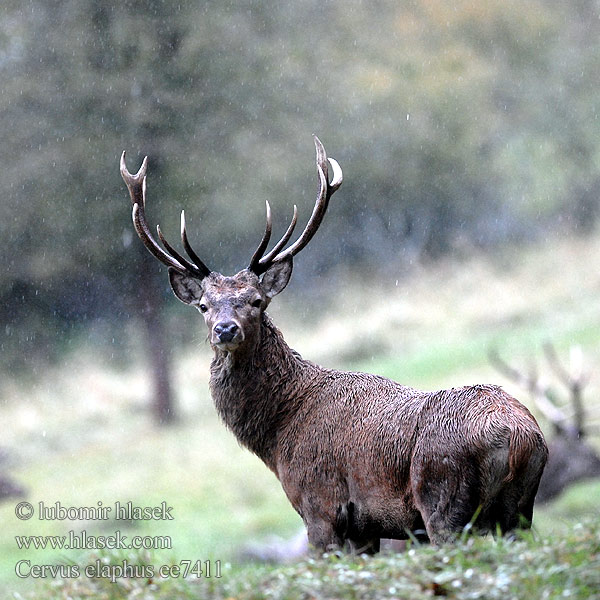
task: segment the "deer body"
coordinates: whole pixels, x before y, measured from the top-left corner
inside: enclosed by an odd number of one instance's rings
[[[433,393],[421,392],[376,375],[328,370],[306,361],[289,348],[269,318],[263,313],[260,337],[255,351],[240,360],[217,349],[211,368],[211,390],[219,415],[241,443],[257,455],[277,475],[290,502],[304,520],[311,544],[321,549],[343,546],[347,540],[356,549],[377,549],[380,538],[406,539],[408,532],[426,532],[430,540],[440,542],[469,522],[480,506],[479,529],[494,530],[497,523],[506,531],[517,527],[519,514],[531,521],[537,478],[544,465],[544,442],[532,416],[522,405],[495,386],[476,386]]]
[[[215,405],[224,422],[242,444],[259,456],[278,477],[287,496],[304,521],[311,544],[322,550],[347,544],[354,550],[378,551],[380,538],[404,539],[413,534],[441,544],[477,517],[476,526],[481,530],[510,531],[519,525],[521,515],[530,524],[534,499],[548,452],[542,434],[529,410],[496,386],[474,386],[433,393],[418,391],[379,376],[326,369],[307,361],[289,347],[265,311],[271,299],[285,288],[292,273],[292,257],[309,242],[324,214],[329,198],[341,183],[341,171],[335,161],[328,159],[335,172],[332,184],[328,183],[326,155],[320,141],[316,140],[320,190],[312,217],[298,241],[284,251],[296,221],[296,210],[289,229],[271,251],[264,257],[271,230],[269,204],[265,234],[247,269],[229,278],[208,269],[189,247],[182,217],[182,239],[192,263],[177,253],[158,232],[167,252],[163,251],[149,234],[144,215],[146,161],[136,176],[129,174],[122,161],[122,173],[132,195],[135,228],[150,251],[169,266],[170,282],[176,297],[203,313],[215,355],[211,365],[210,386]]]

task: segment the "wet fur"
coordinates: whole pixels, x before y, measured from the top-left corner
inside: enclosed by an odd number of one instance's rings
[[[320,549],[349,545],[353,549],[377,551],[380,538],[406,539],[410,532],[424,533],[434,543],[443,543],[469,523],[478,510],[477,528],[483,531],[513,531],[523,517],[525,525],[531,522],[534,498],[548,452],[540,428],[525,407],[498,387],[480,385],[431,393],[418,391],[377,375],[327,370],[301,358],[299,354],[290,349],[267,315],[262,312],[259,331],[245,351],[232,353],[215,349],[210,382],[212,395],[221,418],[241,443],[261,458],[279,479],[288,498],[306,523],[310,544]]]

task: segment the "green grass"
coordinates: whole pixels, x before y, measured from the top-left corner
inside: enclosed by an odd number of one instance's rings
[[[173,521],[149,521],[129,522],[111,520],[104,522],[40,521],[35,517],[28,521],[18,521],[14,512],[16,502],[5,503],[0,508],[3,533],[0,543],[2,586],[25,590],[36,582],[30,579],[18,580],[14,573],[16,559],[25,558],[36,564],[52,564],[79,560],[88,553],[79,551],[62,552],[37,550],[17,551],[15,535],[68,535],[69,530],[84,531],[89,535],[114,535],[116,531],[128,536],[169,536],[173,549],[155,552],[155,560],[168,565],[175,559],[236,561],[239,550],[248,540],[261,538],[275,531],[283,535],[293,535],[302,523],[289,505],[275,477],[254,456],[243,450],[213,415],[202,420],[191,420],[164,431],[156,431],[139,419],[128,424],[124,436],[112,437],[73,453],[56,452],[19,471],[19,481],[29,489],[29,499],[36,508],[40,500],[49,505],[59,502],[64,506],[96,506],[99,500],[106,506],[114,506],[116,501],[141,506],[158,506],[163,501],[173,508]]]
[[[141,368],[111,370],[93,350],[81,348],[61,366],[27,380],[6,378],[2,383],[1,417],[11,426],[4,430],[2,445],[13,461],[8,472],[28,489],[28,501],[77,507],[130,501],[141,506],[172,505],[174,521],[89,522],[17,520],[14,500],[0,505],[0,597],[71,598],[416,598],[444,595],[457,598],[598,597],[598,548],[600,483],[576,486],[552,504],[535,509],[535,534],[514,543],[491,539],[470,539],[444,549],[414,547],[406,554],[368,559],[330,557],[278,568],[244,563],[239,552],[245,544],[273,534],[292,537],[301,525],[273,474],[256,458],[241,448],[217,418],[208,393],[209,350],[203,345],[183,351],[177,360],[176,385],[181,416],[177,425],[163,430],[154,427],[146,408],[148,379]],[[572,343],[582,345],[589,370],[600,363],[600,277],[589,269],[589,257],[600,255],[600,235],[583,240],[565,240],[515,255],[514,250],[492,258],[477,256],[424,268],[395,285],[353,280],[339,286],[337,301],[321,318],[296,312],[294,304],[274,303],[273,312],[289,343],[307,357],[332,367],[355,368],[387,375],[405,384],[432,389],[478,382],[499,382],[528,404],[528,396],[505,381],[488,365],[487,351],[495,346],[508,361],[524,366],[532,357],[541,364],[541,344],[550,339],[564,357]],[[221,561],[223,578],[204,580],[130,578],[112,582],[84,577],[55,581],[15,577],[15,562],[24,558],[35,564],[89,564],[98,559],[118,566],[124,560],[171,565],[184,560]],[[119,530],[125,535],[170,536],[173,549],[127,554],[86,551],[16,550],[15,535],[65,535],[70,530],[108,536]],[[598,411],[599,379],[594,377],[585,393],[591,412]]]
[[[577,483],[570,487],[551,503],[537,507],[535,513],[535,524],[537,529],[547,535],[553,535],[560,536],[572,528],[574,523],[584,522],[591,518],[600,520],[600,507],[597,502],[600,497],[600,480],[596,479]]]
[[[261,565],[235,572],[227,565],[223,565],[220,578],[216,578],[214,569],[209,578],[192,575],[188,579],[132,578],[111,582],[108,577],[93,579],[77,578],[54,582],[46,587],[53,597],[74,600],[92,597],[104,600],[139,597],[157,599],[189,598],[255,600],[272,597],[283,600],[314,599],[419,599],[436,596],[460,599],[484,598],[488,599],[527,598],[570,598],[590,600],[600,597],[600,519],[575,526],[559,538],[526,533],[516,540],[464,536],[457,543],[438,548],[417,545],[402,553],[364,557],[353,557],[336,554],[304,560],[293,565],[276,567]],[[122,567],[127,556],[105,554],[101,559],[116,568]],[[129,564],[153,564],[150,556],[129,557]]]

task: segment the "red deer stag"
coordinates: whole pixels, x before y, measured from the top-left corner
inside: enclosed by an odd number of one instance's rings
[[[210,389],[219,416],[242,444],[258,456],[277,476],[291,504],[303,519],[311,545],[322,550],[348,545],[351,550],[377,552],[380,538],[405,539],[416,532],[436,544],[449,540],[477,516],[475,527],[480,531],[509,531],[532,520],[534,498],[548,454],[544,438],[533,416],[523,405],[496,386],[479,385],[431,393],[416,390],[376,375],[325,369],[306,360],[289,347],[265,311],[271,300],[285,288],[291,276],[293,257],[308,244],[321,224],[331,196],[342,184],[342,172],[337,162],[328,158],[320,141],[315,137],[319,189],[313,212],[301,236],[286,248],[297,220],[296,206],[288,230],[267,254],[272,226],[270,206],[266,206],[266,230],[247,267],[232,277],[208,269],[189,244],[182,212],[181,239],[189,258],[185,258],[168,243],[158,227],[162,248],[151,234],[145,215],[147,159],[135,176],[128,172],[122,156],[121,173],[131,197],[135,230],[149,251],[168,268],[170,283],[177,298],[201,311],[207,326],[214,356],[211,366]],[[328,177],[329,165],[332,171],[331,184]]]

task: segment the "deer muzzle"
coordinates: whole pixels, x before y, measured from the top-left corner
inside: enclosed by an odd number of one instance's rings
[[[227,348],[230,347],[235,346],[243,340],[243,334],[239,324],[232,320],[221,321],[214,325],[212,332],[213,344],[219,347]]]

